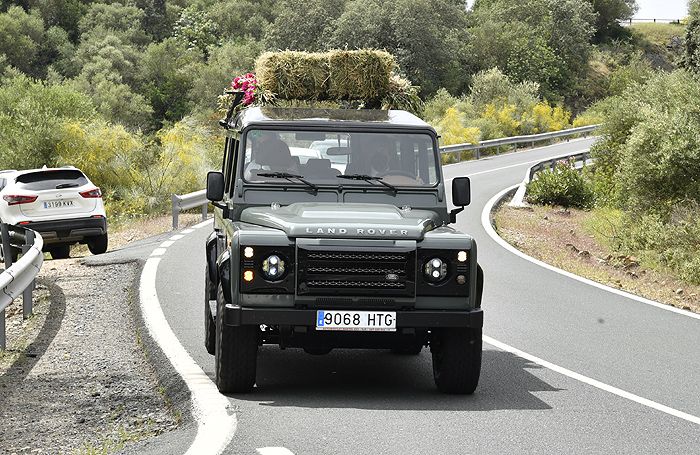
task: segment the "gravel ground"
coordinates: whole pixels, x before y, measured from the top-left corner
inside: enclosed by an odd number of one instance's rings
[[[34,317],[21,322],[21,299],[8,310],[8,350],[0,359],[0,454],[37,453],[109,453],[120,449],[130,443],[174,429],[180,421],[179,413],[171,408],[161,392],[155,372],[144,352],[135,318],[137,299],[133,285],[138,269],[137,263],[85,266],[77,259],[45,261],[40,277],[39,297]]]

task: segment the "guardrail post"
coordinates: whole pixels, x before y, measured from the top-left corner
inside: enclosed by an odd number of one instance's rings
[[[208,202],[202,206],[202,221],[204,221],[207,219],[208,213]]]
[[[0,224],[0,235],[2,242],[2,246],[5,265],[5,269],[7,269],[13,264],[12,257],[12,252],[9,233],[8,225],[4,224]]]
[[[33,280],[29,286],[23,291],[23,319],[27,319],[31,315],[33,311],[33,291],[35,287],[35,280]],[[25,236],[25,243],[22,248],[22,253],[25,254],[29,251],[34,243],[35,237],[34,232],[30,230],[27,230]]]
[[[5,309],[3,309],[0,313],[0,351],[5,350],[6,346],[6,338],[5,317]]]
[[[179,210],[178,199],[177,195],[173,194],[171,199],[172,201],[172,229],[177,231],[178,227],[178,222]]]

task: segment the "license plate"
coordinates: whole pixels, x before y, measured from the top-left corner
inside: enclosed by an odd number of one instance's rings
[[[43,204],[43,208],[46,209],[60,208],[69,207],[73,207],[74,205],[74,201],[70,200],[54,200],[52,201],[44,201]]]
[[[364,311],[325,310],[317,310],[316,330],[359,331],[396,331],[396,312]]]

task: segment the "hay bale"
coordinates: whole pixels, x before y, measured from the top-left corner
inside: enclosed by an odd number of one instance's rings
[[[387,52],[368,49],[361,50],[336,50],[325,53],[312,53],[296,51],[267,52],[259,57],[255,66],[256,77],[261,85],[276,95],[279,99],[290,100],[381,100],[390,92],[392,75],[397,66],[394,57]]]
[[[393,56],[389,52],[367,49],[349,51],[345,50],[336,50],[328,52],[329,74],[329,94],[331,98],[345,100],[359,99],[364,100],[377,100],[383,98],[389,92],[391,77],[397,65]]]
[[[255,69],[257,79],[264,88],[274,93],[279,99],[319,100],[328,98],[328,59],[326,54],[295,51],[283,51],[279,52],[268,52],[263,54],[256,60]]]

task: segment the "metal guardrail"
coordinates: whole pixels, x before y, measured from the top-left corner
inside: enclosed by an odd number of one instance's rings
[[[580,169],[592,163],[589,149],[585,151],[569,154],[547,159],[540,162],[528,168],[522,181],[509,205],[512,207],[524,207],[528,205],[524,201],[528,184],[533,180],[537,173],[547,170],[553,171],[558,163],[562,161],[570,162],[576,169]]]
[[[514,145],[515,150],[519,144],[529,144],[533,146],[537,142],[564,137],[568,137],[581,134],[586,135],[596,130],[600,125],[585,126],[557,131],[537,134],[533,135],[526,135],[488,140],[475,144],[458,144],[441,147],[440,154],[469,151],[473,150],[476,151],[476,159],[480,159],[481,155],[480,151],[487,148],[497,147],[507,145]]]
[[[43,242],[41,235],[32,230],[5,224],[0,224],[0,235],[5,269],[0,275],[0,349],[4,350],[6,346],[5,321],[5,309],[16,297],[23,296],[23,318],[27,318],[32,314],[33,308],[32,293],[35,287],[35,279],[43,263],[44,257],[42,250]],[[22,251],[22,255],[15,263],[13,259],[13,249]]]
[[[206,220],[208,213],[208,204],[209,202],[206,198],[206,191],[203,190],[181,195],[172,194],[172,222],[173,230],[178,229],[179,223],[179,213],[184,210],[187,210],[201,206],[202,208],[202,221]]]
[[[476,160],[481,158],[481,150],[496,147],[507,145],[514,145],[516,150],[518,144],[531,144],[533,147],[536,142],[583,134],[584,136],[594,131],[601,125],[592,125],[575,128],[532,135],[527,135],[502,138],[484,141],[477,144],[472,144],[468,143],[445,146],[440,148],[440,154],[468,151],[474,150],[476,153]],[[178,229],[179,223],[179,212],[201,206],[202,206],[202,220],[206,220],[207,214],[208,201],[204,190],[194,192],[182,195],[172,194],[172,222],[173,230]]]

